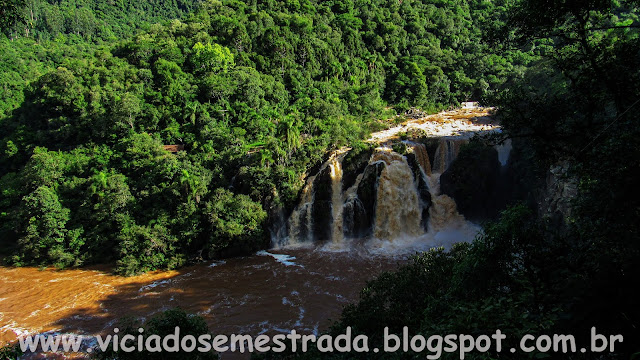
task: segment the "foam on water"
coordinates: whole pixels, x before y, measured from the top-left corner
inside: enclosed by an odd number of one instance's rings
[[[296,257],[290,255],[282,254],[276,254],[268,252],[264,250],[257,252],[256,255],[263,256],[269,256],[273,258],[278,262],[286,266],[296,266],[303,267],[303,266],[291,261],[296,259]]]
[[[222,260],[217,260],[219,261],[214,261],[208,266],[211,268],[221,265],[227,264],[226,263],[226,261]]]

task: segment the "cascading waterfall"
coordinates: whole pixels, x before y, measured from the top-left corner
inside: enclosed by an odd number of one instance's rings
[[[335,246],[341,246],[343,239],[343,208],[344,202],[342,194],[342,176],[343,176],[341,163],[342,157],[331,159],[330,168],[330,174],[332,186],[331,185],[332,193],[331,197],[332,203],[331,205],[333,221],[332,226],[332,241]]]
[[[389,156],[390,160],[382,171],[378,181],[377,200],[374,235],[377,239],[392,240],[401,236],[417,236],[422,233],[420,204],[416,187],[414,183],[414,176],[405,158],[400,156]],[[394,153],[391,155],[399,155]]]
[[[288,245],[297,244],[304,241],[313,241],[313,216],[312,209],[314,196],[313,187],[316,176],[310,176],[307,181],[302,191],[300,203],[294,210],[289,218],[288,227],[289,231],[288,240]],[[279,245],[283,245],[279,238],[278,240]]]
[[[509,159],[512,148],[512,143],[511,139],[508,139],[502,144],[494,146],[498,153],[498,158],[500,163],[503,167],[506,166]]]
[[[440,140],[434,156],[434,166],[432,170],[432,174],[428,176],[429,186],[429,190],[432,197],[432,203],[429,209],[429,229],[434,235],[434,241],[439,245],[449,245],[459,239],[472,239],[480,228],[467,222],[464,217],[458,212],[456,201],[447,195],[441,193],[440,186],[440,177],[449,167],[458,155],[461,145],[467,143],[467,139],[457,139],[455,140]]]
[[[344,159],[348,152],[344,151],[334,153],[313,176],[309,176],[302,191],[299,204],[292,212],[288,222],[286,238],[273,240],[276,245],[293,245],[303,243],[325,243],[324,249],[335,250],[343,249],[351,242],[344,239],[359,239],[365,243],[375,239],[375,248],[387,248],[382,243],[406,242],[410,239],[431,243],[440,233],[469,227],[463,216],[458,213],[455,201],[447,195],[440,194],[439,178],[457,156],[461,144],[467,141],[460,139],[442,139],[436,145],[432,163],[425,143],[405,142],[407,155],[402,155],[388,147],[381,147],[374,150],[367,161],[358,167],[358,173],[350,173],[350,180],[346,180]]]
[[[445,172],[453,161],[457,156],[460,150],[460,146],[468,141],[465,139],[456,140],[446,139],[441,139],[435,153],[434,158],[434,162],[432,171],[435,173],[436,172],[441,174]]]
[[[346,190],[344,194],[343,219],[343,236],[353,238],[359,237],[361,235],[358,228],[362,221],[362,220],[367,218],[366,210],[364,205],[358,195],[358,191],[365,175],[364,171],[357,176],[353,185]]]
[[[432,172],[432,169],[427,150],[425,145],[420,143],[416,143],[410,142],[409,145],[411,146],[414,153],[416,157],[416,160],[420,166],[422,171],[424,172],[426,176],[431,176]]]
[[[441,174],[435,173],[429,178],[431,185],[432,205],[429,209],[429,225],[431,230],[436,231],[440,231],[452,225],[463,225],[465,221],[464,217],[458,213],[455,201],[450,197],[440,193],[439,186],[439,179]]]

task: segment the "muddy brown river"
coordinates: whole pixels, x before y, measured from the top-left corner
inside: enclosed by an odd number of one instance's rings
[[[253,256],[230,259],[187,267],[176,271],[156,272],[128,278],[111,275],[108,267],[77,270],[42,270],[35,268],[0,268],[0,341],[5,342],[16,339],[21,334],[32,334],[50,331],[81,334],[109,334],[120,318],[130,315],[145,319],[161,311],[179,306],[189,312],[202,315],[214,334],[271,334],[293,330],[305,333],[318,333],[326,329],[339,315],[344,305],[357,300],[360,291],[367,281],[383,271],[393,269],[407,257],[362,256],[352,252],[330,252],[314,249],[264,250]]]

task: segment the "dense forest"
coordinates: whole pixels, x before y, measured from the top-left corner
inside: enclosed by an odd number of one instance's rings
[[[0,2],[3,9],[0,18],[0,27],[5,36],[0,39],[0,57],[3,67],[0,76],[3,88],[0,92],[0,117],[4,117],[8,112],[22,103],[25,85],[61,65],[66,58],[82,58],[87,56],[98,48],[96,44],[112,44],[123,38],[130,37],[141,31],[148,30],[152,24],[168,19],[176,19],[185,17],[198,6],[195,0],[186,2],[164,1],[159,2],[149,1],[124,1],[114,2],[17,0]]]
[[[510,74],[520,72],[536,55],[519,50],[495,51],[501,45],[483,40],[497,30],[494,18],[505,8],[493,2],[442,1],[430,3],[405,1],[317,2],[268,2],[208,1],[183,20],[174,19],[115,43],[94,42],[70,29],[60,33],[44,28],[42,37],[23,36],[4,39],[3,66],[9,67],[4,76],[11,78],[4,90],[0,168],[2,172],[0,203],[5,244],[14,247],[9,262],[16,265],[49,264],[64,267],[117,260],[119,272],[124,274],[183,265],[192,259],[244,252],[266,246],[269,240],[265,225],[273,207],[291,204],[303,183],[303,173],[329,150],[346,144],[358,148],[369,131],[385,125],[378,120],[413,106],[432,112],[467,100],[490,98]],[[167,144],[184,145],[184,150],[174,155],[162,149]],[[105,18],[120,18],[117,12]]]
[[[640,318],[636,290],[640,272],[640,196],[637,184],[640,155],[640,124],[637,117],[640,100],[640,1],[632,0],[551,1],[543,0],[450,0],[260,1],[211,0],[196,4],[166,2],[156,17],[150,17],[151,3],[105,5],[57,2],[17,7],[17,21],[3,24],[0,111],[0,236],[8,264],[68,267],[115,261],[120,274],[178,267],[199,259],[245,253],[268,245],[268,223],[274,208],[291,206],[300,190],[306,170],[321,161],[327,151],[344,145],[359,148],[370,131],[389,125],[383,120],[414,106],[431,113],[472,99],[496,106],[505,131],[494,142],[508,137],[516,141],[526,167],[521,174],[538,187],[529,201],[508,209],[471,244],[460,244],[448,253],[440,249],[417,255],[412,263],[367,284],[358,303],[348,306],[329,332],[339,334],[348,326],[379,344],[385,325],[395,334],[408,325],[412,334],[484,334],[498,328],[516,338],[523,334],[576,333],[585,338],[593,325],[603,334],[624,334],[625,341],[615,354],[571,354],[571,358],[627,359],[639,356]],[[571,211],[559,220],[539,207],[549,168],[564,168],[562,176],[577,181],[578,194],[571,198]],[[468,353],[468,359],[524,358],[527,354]],[[355,357],[359,354],[320,354],[317,350],[291,357]],[[163,149],[169,143],[185,146],[175,154]],[[38,21],[28,22],[32,7],[39,9]],[[399,352],[385,358],[421,356]],[[180,19],[145,25],[164,17]],[[546,354],[565,359],[567,354]],[[458,352],[442,358],[459,358]]]
[[[351,327],[354,334],[366,334],[374,346],[382,346],[383,327],[388,326],[391,334],[402,334],[402,328],[408,325],[411,335],[471,334],[476,337],[499,329],[509,336],[501,353],[492,348],[488,353],[473,352],[464,357],[472,359],[521,359],[526,358],[591,359],[636,359],[640,354],[640,311],[637,305],[637,284],[640,277],[640,195],[637,184],[640,165],[640,123],[637,116],[640,103],[640,35],[638,1],[551,2],[536,0],[512,1],[504,15],[504,26],[512,32],[501,31],[496,39],[508,47],[524,49],[534,46],[539,57],[530,63],[523,74],[513,74],[492,100],[498,106],[506,136],[518,141],[524,154],[522,161],[530,165],[521,173],[544,189],[532,201],[505,210],[499,220],[485,225],[482,233],[472,244],[459,244],[449,252],[437,249],[416,256],[413,261],[396,272],[383,274],[363,288],[359,302],[348,306],[329,332],[335,336]],[[577,345],[588,343],[592,326],[601,334],[623,334],[624,342],[612,353],[510,353],[504,349],[517,348],[519,339],[526,334],[575,334]],[[565,180],[577,183],[577,194],[568,198],[572,209],[559,218],[540,206],[550,194],[549,168]],[[302,358],[368,358],[370,354],[328,355],[316,349]],[[384,358],[418,358],[425,355],[409,351],[384,354]],[[424,349],[427,354],[445,359],[461,358],[459,352],[437,354]]]

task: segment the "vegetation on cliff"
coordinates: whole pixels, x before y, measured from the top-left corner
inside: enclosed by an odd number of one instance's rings
[[[146,31],[117,42],[109,34],[133,34],[129,20],[152,21],[156,17],[139,17],[127,7],[148,8],[147,2],[100,10],[105,4],[37,3],[44,15],[68,8],[71,13],[86,12],[101,20],[90,35],[68,26],[54,29],[39,20],[28,34],[18,31],[24,20],[5,30],[9,36],[1,40],[5,84],[1,102],[0,207],[2,247],[11,247],[10,264],[53,264],[62,267],[116,260],[121,274],[163,268],[174,268],[194,259],[251,250],[268,245],[265,224],[272,206],[293,201],[302,184],[301,175],[332,148],[361,141],[393,105],[399,113],[411,105],[433,111],[463,101],[491,96],[511,73],[521,71],[533,56],[519,50],[496,52],[496,45],[483,41],[494,29],[493,19],[504,9],[500,2],[468,1],[312,1],[264,2],[224,0],[204,2],[189,16],[146,27]],[[166,3],[166,17],[182,14],[181,3]],[[185,150],[173,155],[162,149],[168,144],[183,144]],[[33,5],[26,6],[27,18]]]

